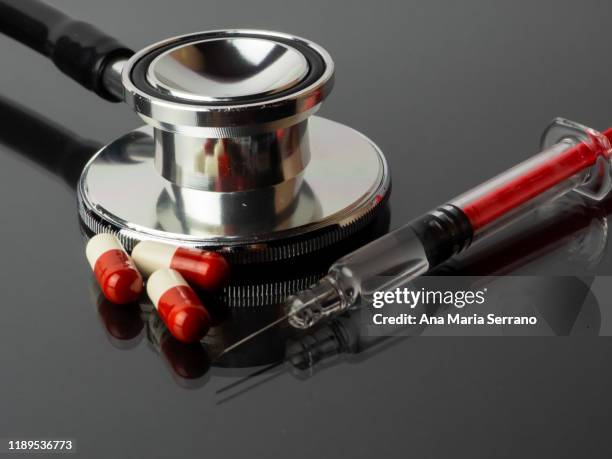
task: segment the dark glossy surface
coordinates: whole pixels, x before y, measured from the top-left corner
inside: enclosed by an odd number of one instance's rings
[[[612,347],[609,338],[433,338],[389,340],[370,353],[335,359],[308,376],[279,368],[221,393],[216,392],[254,370],[214,368],[203,376],[208,362],[196,347],[179,353],[152,316],[135,311],[118,311],[98,299],[85,257],[73,193],[65,183],[3,145],[0,154],[0,230],[3,237],[0,286],[3,297],[1,332],[0,437],[75,438],[79,457],[95,458],[242,457],[609,457],[612,449],[609,437],[612,402]],[[388,157],[393,174],[392,226],[397,226],[522,159],[536,150],[540,132],[553,116],[562,115],[601,129],[612,124],[612,113],[607,94],[612,66],[608,59],[612,34],[609,23],[612,6],[594,1],[577,3],[546,1],[530,4],[485,1],[408,3],[288,2],[105,1],[56,0],[50,3],[105,30],[135,48],[175,34],[197,30],[244,26],[284,30],[316,40],[328,49],[337,63],[337,87],[321,114],[361,130],[377,142]],[[105,103],[67,79],[36,54],[0,36],[0,54],[13,64],[0,71],[0,93],[90,141],[105,143],[140,124],[127,107]],[[488,249],[492,258],[468,261],[461,269],[502,272],[509,266],[527,274],[611,274],[610,248],[591,258],[608,211],[604,209],[581,212],[548,228],[518,230],[513,238]],[[229,359],[235,365],[276,360],[283,354],[274,336]],[[235,330],[217,329],[216,342],[225,342],[274,316],[274,309],[242,312]],[[44,158],[64,150],[49,139],[38,154]],[[34,139],[41,127],[21,133],[24,139]],[[67,171],[72,169],[44,162],[46,170]],[[0,126],[0,137],[17,132]],[[70,151],[79,150],[60,136]]]

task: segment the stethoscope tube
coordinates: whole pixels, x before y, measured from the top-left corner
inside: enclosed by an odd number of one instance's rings
[[[122,100],[105,87],[103,77],[105,69],[118,59],[129,58],[134,52],[114,38],[107,35],[88,23],[77,21],[52,7],[37,0],[0,0],[0,32],[12,38],[45,56],[49,57],[62,72],[83,86],[106,100],[117,102]]]

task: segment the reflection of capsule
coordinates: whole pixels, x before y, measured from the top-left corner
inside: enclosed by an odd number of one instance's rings
[[[144,323],[141,307],[136,303],[121,305],[114,304],[106,299],[103,293],[101,293],[97,282],[92,278],[89,288],[92,301],[96,306],[103,329],[109,340],[113,346],[119,349],[130,349],[135,347],[141,340],[143,335]]]
[[[147,337],[152,346],[163,358],[169,367],[175,380],[181,387],[190,388],[201,387],[205,381],[201,379],[207,372],[210,367],[210,358],[204,346],[200,343],[183,343],[175,339],[171,334],[163,322],[156,313],[150,313],[147,325]]]
[[[116,347],[122,349],[126,349],[134,347],[140,342],[141,334],[144,327],[144,323],[141,316],[141,310],[138,304],[117,305],[107,300],[102,293],[100,294],[97,302],[98,306],[98,312],[102,323],[111,343]]]

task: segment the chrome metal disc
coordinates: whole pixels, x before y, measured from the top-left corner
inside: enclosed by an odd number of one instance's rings
[[[187,43],[167,50],[153,60],[147,71],[147,81],[157,90],[187,102],[226,102],[235,101],[240,98],[269,96],[296,86],[309,73],[309,65],[304,55],[284,44],[267,39],[242,37],[218,38]]]
[[[241,137],[270,132],[297,124],[315,113],[332,89],[334,81],[334,64],[328,53],[321,47],[306,39],[278,32],[258,30],[215,30],[182,35],[156,43],[134,54],[124,66],[121,76],[124,100],[151,126],[174,134],[214,138]]]
[[[154,141],[152,128],[144,127],[133,131],[100,150],[85,167],[78,184],[79,213],[85,226],[94,233],[109,232],[115,233],[129,251],[140,239],[156,240],[179,245],[216,249],[226,254],[231,262],[241,264],[281,260],[311,253],[341,241],[365,226],[381,208],[389,190],[390,180],[387,164],[381,151],[365,136],[344,125],[318,117],[311,117],[309,121],[310,162],[303,172],[292,179],[273,186],[244,191],[218,192],[179,187],[160,176],[154,165]]]

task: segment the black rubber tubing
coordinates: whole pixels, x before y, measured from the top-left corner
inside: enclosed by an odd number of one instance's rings
[[[117,102],[118,98],[107,91],[102,82],[102,77],[105,67],[116,59],[131,56],[133,51],[116,40],[87,23],[73,19],[56,9],[38,0],[0,0],[0,32],[12,38],[51,59],[60,70],[83,86],[107,100]]]

